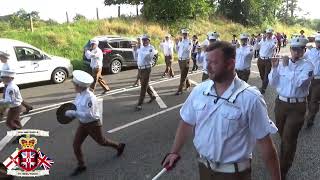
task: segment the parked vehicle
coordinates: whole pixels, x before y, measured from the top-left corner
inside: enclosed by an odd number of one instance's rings
[[[65,81],[68,77],[72,75],[73,67],[69,59],[61,57],[50,55],[39,49],[29,44],[16,40],[0,38],[0,50],[9,54],[11,54],[9,58],[8,63],[14,66],[16,71],[15,84],[24,84],[51,80],[54,83],[61,83]],[[0,62],[0,70],[3,64]],[[3,87],[3,85],[1,82],[0,86]]]
[[[124,67],[137,67],[137,63],[134,59],[132,44],[136,44],[136,41],[129,38],[117,36],[107,35],[103,36],[98,36],[93,38],[99,40],[99,44],[98,46],[102,51],[104,55],[103,60],[103,68],[107,70],[111,73],[114,74],[119,73],[122,69]],[[83,56],[84,63],[88,66],[90,65],[90,59],[87,59],[85,55],[85,50],[90,47],[90,40],[89,40],[84,47]],[[155,66],[158,59],[158,51],[157,51],[153,59],[152,67],[153,66]]]

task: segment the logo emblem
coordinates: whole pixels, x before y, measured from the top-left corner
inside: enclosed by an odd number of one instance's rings
[[[10,131],[6,133],[10,136],[23,136],[25,137],[20,137],[19,142],[21,149],[17,148],[3,163],[7,169],[7,174],[10,175],[22,177],[33,177],[40,176],[49,175],[49,170],[54,162],[42,152],[41,153],[40,148],[34,149],[38,141],[35,137],[31,137],[31,135],[44,136],[49,136],[49,132],[38,130],[17,130],[15,131]]]

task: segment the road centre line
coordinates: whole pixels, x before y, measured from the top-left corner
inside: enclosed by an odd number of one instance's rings
[[[116,128],[112,129],[106,132],[110,133],[114,133],[126,128],[142,122],[157,116],[165,113],[178,108],[182,106],[185,103],[180,103],[182,104],[179,104],[175,106],[169,108],[158,112],[153,114],[137,120],[123,125]]]
[[[29,114],[23,115],[20,117],[29,117],[29,116],[38,114],[49,111],[56,109],[61,105],[65,103],[69,103],[74,101],[72,100],[68,100],[70,101],[66,101],[50,105],[44,107],[38,108],[34,110]],[[112,95],[121,93],[135,90],[141,88],[139,87],[131,87],[127,88],[124,88],[113,90],[113,92],[109,92],[104,95],[97,95],[98,98],[103,98]],[[155,81],[149,84],[152,85],[159,84],[165,82],[175,80],[180,78],[180,75],[178,75],[173,78],[161,80]],[[196,75],[202,72],[197,72],[189,75]],[[0,125],[2,123],[5,123],[5,121],[0,121]],[[37,111],[40,110],[43,109],[45,109],[41,111]],[[50,108],[51,107],[53,108]]]
[[[161,109],[163,109],[167,108],[167,106],[158,94],[151,85],[150,88],[151,89],[153,93],[156,98],[156,101]]]
[[[192,84],[196,85],[196,87],[199,83],[190,79],[189,78],[189,82]]]

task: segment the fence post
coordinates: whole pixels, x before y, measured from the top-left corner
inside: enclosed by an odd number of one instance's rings
[[[69,19],[68,12],[66,10],[66,16],[67,22],[69,25]]]
[[[136,8],[136,16],[139,16],[139,8],[137,3]]]
[[[30,26],[31,32],[34,32],[33,23],[32,17],[30,13],[29,15],[30,22]]]
[[[121,13],[120,10],[120,4],[118,7],[118,17],[120,18]]]
[[[97,20],[99,20],[99,12],[98,8],[96,8],[96,12]]]

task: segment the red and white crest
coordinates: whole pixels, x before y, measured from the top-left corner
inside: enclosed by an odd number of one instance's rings
[[[18,158],[18,166],[25,171],[31,171],[35,170],[38,166],[38,156],[39,156],[37,151],[33,149],[29,149],[23,149],[19,151]]]

